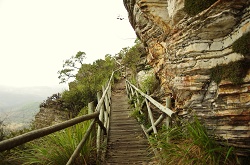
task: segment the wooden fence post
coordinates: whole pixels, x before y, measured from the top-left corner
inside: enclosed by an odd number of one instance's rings
[[[171,126],[171,118],[172,117],[168,116],[166,118],[166,126],[168,130]],[[166,108],[169,108],[170,110],[171,106],[171,99],[172,98],[168,97],[166,99]]]
[[[97,162],[100,156],[101,139],[101,133],[102,131],[100,126],[98,124],[97,135],[96,139],[97,153]],[[102,104],[100,110],[99,119],[102,123],[103,122],[103,118],[104,108]],[[97,98],[98,102],[100,100],[102,96],[101,97],[101,92],[98,92],[97,94]]]
[[[93,101],[89,103],[88,104],[88,114],[90,114],[94,112],[94,101]]]
[[[166,118],[166,127],[168,130],[171,126],[171,118],[172,117],[168,116]],[[169,108],[170,110],[171,106],[171,98],[168,96],[166,99],[166,108]],[[167,142],[169,142],[168,136],[167,138]]]
[[[106,95],[105,94],[104,103],[105,104],[104,107],[105,107],[104,112],[104,123],[103,123],[105,128],[107,128],[108,117],[109,105],[108,91]],[[103,93],[105,90],[104,85],[102,88]]]

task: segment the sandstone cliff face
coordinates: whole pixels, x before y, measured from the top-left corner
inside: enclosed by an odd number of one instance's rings
[[[34,123],[36,128],[37,129],[53,125],[53,124],[57,124],[70,119],[70,113],[66,111],[62,111],[50,108],[47,108],[41,107],[39,112],[36,114]]]
[[[129,20],[137,35],[144,44],[148,52],[147,61],[150,65],[154,67],[155,74],[159,77],[161,84],[161,91],[165,96],[171,93],[175,98],[175,111],[180,115],[186,114],[191,108],[192,112],[188,115],[196,114],[203,119],[208,129],[213,131],[220,137],[228,141],[231,145],[246,149],[250,149],[250,71],[249,69],[243,83],[236,85],[227,80],[223,80],[218,84],[211,80],[210,69],[220,65],[227,64],[234,61],[238,61],[246,58],[241,54],[233,52],[232,45],[238,38],[250,31],[250,0],[219,0],[207,9],[194,16],[190,16],[184,12],[184,0],[124,0],[124,4],[129,14]],[[242,151],[240,154],[250,154]]]

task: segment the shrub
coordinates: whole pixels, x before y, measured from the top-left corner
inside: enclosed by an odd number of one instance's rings
[[[0,141],[4,140],[5,134],[3,126],[4,127],[3,121],[0,121]]]
[[[147,122],[146,116],[140,112],[140,108],[136,107],[138,108],[135,108],[132,112],[130,116],[134,117],[135,118],[138,120],[139,124],[141,124],[145,125]]]
[[[233,156],[233,147],[222,146],[217,143],[210,137],[208,135],[206,130],[197,119],[191,123],[186,123],[181,126],[177,126],[167,130],[164,126],[158,134],[150,136],[150,143],[153,148],[159,149],[159,154],[157,154],[157,159],[159,164],[167,164],[171,165],[180,164],[186,165],[203,164],[211,165],[218,164],[226,164],[230,163],[234,164],[236,161]]]
[[[188,13],[189,15],[193,16],[208,8],[214,3],[218,0],[185,0],[184,5],[184,11]]]
[[[249,61],[245,60],[239,60],[241,61],[232,62],[226,65],[220,66],[216,66],[216,67],[211,69],[211,80],[216,81],[214,82],[219,83],[224,79],[229,80],[234,84],[236,85],[242,83],[243,81],[243,79],[246,75],[249,68],[250,70]]]
[[[141,88],[144,93],[150,92],[151,93],[152,93],[154,89],[155,89],[157,84],[157,80],[154,74],[150,75],[148,75],[141,83]]]
[[[245,34],[233,43],[232,48],[234,52],[240,53],[245,56],[248,57],[250,57],[250,32],[249,32]]]

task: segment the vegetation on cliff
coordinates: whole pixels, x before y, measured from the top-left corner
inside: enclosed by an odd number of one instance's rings
[[[160,164],[165,164],[167,161],[169,165],[174,164],[172,165],[178,164],[189,165],[198,164],[196,165],[205,164],[209,165],[222,164],[238,164],[233,154],[233,147],[223,146],[217,143],[209,136],[205,128],[196,118],[193,122],[187,122],[180,126],[176,126],[170,129],[162,128],[161,132],[155,135],[150,137],[150,144],[160,152],[157,155],[157,162]]]
[[[245,58],[245,59],[239,61],[233,62],[228,63],[230,64],[217,66],[211,69],[211,80],[215,81],[216,83],[220,83],[222,79],[231,81],[234,84],[239,84],[243,82],[243,78],[247,75],[247,73],[250,68],[249,62],[250,62],[250,37],[250,32],[249,32],[245,34],[233,43],[232,48],[232,49],[234,52],[242,54]]]
[[[102,85],[107,81],[115,67],[115,59],[110,55],[106,55],[104,60],[100,59],[97,60],[91,64],[85,64],[84,62],[85,56],[85,52],[79,52],[74,56],[69,59],[65,60],[63,65],[63,69],[59,71],[59,78],[61,83],[65,83],[72,78],[75,80],[69,83],[69,90],[64,91],[62,94],[55,94],[50,97],[41,104],[40,107],[53,108],[60,110],[66,110],[71,112],[74,114],[73,116],[77,115],[81,109],[86,106],[89,102],[96,101],[96,93],[102,89]]]
[[[135,40],[135,45],[131,47],[127,47],[122,49],[117,55],[117,57],[122,59],[122,64],[127,67],[132,71],[132,76],[135,76],[137,72],[137,67],[141,59],[140,58],[145,55],[145,51],[143,46],[142,45],[141,41],[138,39]]]
[[[250,58],[250,32],[249,32],[245,34],[233,43],[232,47],[233,51],[239,53],[243,55],[247,58]]]
[[[214,3],[218,0],[185,0],[184,7],[185,13],[186,11],[189,15],[193,16],[199,13],[208,8]]]
[[[231,62],[227,65],[223,65],[217,66],[211,69],[211,80],[215,81],[216,83],[220,83],[222,79],[223,80],[228,80],[232,82],[232,83],[236,85],[241,83],[243,82],[243,78],[246,76],[247,72],[250,67],[249,65],[249,61],[243,60],[239,60],[241,61]]]

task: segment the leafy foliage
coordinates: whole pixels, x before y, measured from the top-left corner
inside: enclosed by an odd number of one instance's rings
[[[216,81],[214,82],[219,83],[224,79],[229,80],[234,84],[239,84],[243,82],[243,78],[246,76],[247,72],[250,68],[249,61],[243,60],[240,61],[232,62],[226,65],[220,66],[216,66],[216,67],[211,69],[211,80]]]
[[[58,72],[59,76],[57,77],[61,80],[60,83],[64,83],[68,81],[70,78],[74,78],[75,76],[74,72],[76,72],[79,68],[80,70],[80,66],[83,64],[83,60],[87,57],[86,56],[85,52],[83,52],[79,51],[75,56],[71,56],[71,58],[66,60],[65,61],[63,65],[63,69],[59,71]]]
[[[150,144],[155,148],[159,149],[160,154],[158,154],[158,159],[160,164],[168,162],[167,164],[171,165],[180,164],[186,165],[203,164],[211,165],[218,164],[236,164],[237,162],[233,155],[233,147],[223,146],[220,145],[213,140],[213,138],[209,137],[207,132],[203,125],[196,119],[195,121],[190,123],[188,122],[181,126],[176,126],[170,129],[163,128],[159,133],[150,137]]]
[[[74,74],[75,79],[74,81],[69,83],[69,90],[62,93],[62,97],[61,99],[63,102],[63,107],[67,110],[69,110],[77,114],[82,107],[86,106],[89,102],[93,101],[97,101],[96,98],[96,93],[102,89],[102,85],[108,80],[111,75],[111,74],[115,67],[115,61],[113,57],[108,54],[105,56],[105,60],[99,59],[92,63],[94,64],[85,64],[81,62],[81,66],[75,76]],[[82,60],[83,59],[81,55],[78,55],[77,60],[80,56]]]
[[[122,62],[125,66],[130,68],[132,71],[133,75],[137,74],[136,73],[136,68],[140,60],[140,58],[145,52],[143,51],[145,51],[143,47],[142,48],[140,40],[137,39],[134,46],[130,48],[129,47],[125,48],[124,48],[120,51],[119,55],[122,56]]]
[[[193,16],[208,8],[214,3],[218,0],[185,0],[184,5],[184,7],[185,13],[186,11],[189,15]]]
[[[131,112],[130,116],[131,116],[137,119],[139,123],[140,124],[141,124],[145,125],[147,120],[145,115],[140,112],[140,108],[138,107],[134,108],[135,109]]]
[[[151,94],[156,87],[157,83],[157,82],[156,78],[154,74],[147,76],[141,83],[141,88],[144,93],[150,92]]]
[[[53,96],[47,97],[47,99],[42,102],[39,107],[42,108],[40,107],[49,108],[47,107],[51,108],[54,108],[59,110],[62,109],[63,105],[62,105],[63,103],[61,99],[61,94],[59,93],[55,94],[51,95]]]

